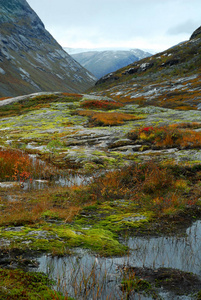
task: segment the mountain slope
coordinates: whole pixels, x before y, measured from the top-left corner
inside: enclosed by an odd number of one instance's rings
[[[72,54],[72,57],[93,74],[98,78],[100,78],[105,75],[111,72],[113,72],[127,65],[139,60],[140,59],[151,55],[150,53],[137,49],[132,49],[134,50],[126,51],[119,51],[121,50],[114,51],[110,50],[106,51],[91,51],[74,54]]]
[[[189,41],[182,43],[163,52],[134,63],[117,71],[103,77],[96,83],[96,87],[92,90],[100,94],[104,94],[128,103],[140,104],[144,106],[153,105],[170,108],[187,109],[201,109],[201,53],[201,26],[192,35]]]
[[[72,92],[83,91],[92,86],[96,79],[86,70],[82,67],[69,56],[48,32],[39,18],[25,0],[0,0],[0,96],[14,96],[28,93],[44,91],[53,91],[57,90],[65,92]]]

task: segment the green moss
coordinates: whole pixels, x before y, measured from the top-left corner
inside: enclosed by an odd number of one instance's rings
[[[122,153],[115,151],[110,151],[110,155],[114,156],[116,158],[121,159],[125,157],[125,156],[127,156]]]
[[[54,152],[55,152],[57,148],[62,148],[63,146],[64,145],[60,142],[61,141],[57,139],[53,139],[47,144],[47,148]]]
[[[110,157],[104,156],[104,162],[109,165],[113,166],[116,162],[116,159],[112,157]]]
[[[98,252],[101,255],[105,256],[122,255],[126,253],[127,248],[119,243],[116,239],[114,235],[111,231],[105,230],[101,228],[94,228],[87,230],[87,232],[84,236],[80,236],[80,240],[81,244],[80,245],[85,248],[90,248],[94,251]]]
[[[103,165],[99,163],[100,164],[98,164],[91,162],[87,162],[83,164],[83,169],[84,167],[85,174],[92,174],[93,172],[93,171],[103,168]]]
[[[96,228],[82,229],[82,227],[76,226],[70,228],[66,226],[59,226],[59,228],[55,228],[53,229],[61,239],[65,240],[67,244],[70,248],[73,247],[80,247],[92,250],[99,253],[99,254],[104,256],[121,255],[125,254],[127,248],[118,242],[115,235],[110,231],[100,228]]]
[[[114,214],[107,216],[104,220],[100,221],[98,226],[101,226],[108,229],[109,230],[117,232],[125,231],[125,230],[133,228],[137,228],[141,227],[150,221],[152,216],[153,216],[153,213],[149,212],[145,212],[147,213],[138,214],[140,213],[133,213],[135,214],[129,213],[121,214],[121,213],[114,215]]]
[[[75,220],[74,225],[84,226],[89,225],[93,228],[98,230],[103,229],[111,232],[115,234],[123,233],[127,230],[132,230],[140,228],[145,226],[151,222],[154,216],[154,213],[150,211],[139,211],[134,203],[124,200],[115,200],[117,201],[105,202],[100,204],[93,209],[92,207],[90,211],[84,209],[82,214],[77,216]]]
[[[29,249],[36,251],[41,251],[50,253],[53,255],[62,256],[66,254],[69,254],[69,248],[65,245],[64,241],[61,241],[57,240],[56,235],[53,240],[41,238],[40,239],[32,240],[32,241],[28,246]]]
[[[52,105],[53,107],[57,106],[59,107],[62,103],[64,107],[68,107],[69,106],[64,104],[66,103],[73,102],[79,102],[81,96],[77,95],[72,96],[68,97],[64,97],[61,95],[56,95],[52,94],[54,95],[48,95],[38,96],[31,99],[28,98],[19,103],[19,102],[8,105],[2,107],[1,110],[0,116],[7,116],[20,115],[25,114],[31,112],[31,114],[34,109],[40,108],[45,109],[43,108],[48,108]]]
[[[54,211],[46,210],[48,211],[44,211],[41,216],[46,219],[58,219],[58,213],[56,212],[52,212]]]
[[[90,228],[87,230],[79,226],[61,225],[58,226],[54,225],[49,225],[47,226],[42,226],[38,228],[34,228],[26,227],[19,228],[19,231],[13,230],[7,230],[1,229],[0,233],[0,237],[5,239],[11,242],[10,247],[14,247],[16,249],[42,251],[48,252],[60,256],[69,253],[69,249],[76,247],[80,247],[92,250],[104,256],[120,255],[125,254],[127,248],[119,243],[115,234],[105,229],[101,228]]]
[[[19,299],[40,300],[47,300],[56,299],[60,300],[67,299],[58,292],[57,292],[50,288],[53,286],[54,282],[45,275],[41,273],[27,272],[22,271],[17,269],[15,270],[0,269],[0,300],[8,300],[10,299],[15,300]]]
[[[98,205],[96,204],[94,205],[92,205],[85,207],[85,211],[92,211],[98,208]]]
[[[57,239],[57,236],[52,232],[45,230],[41,227],[42,228],[38,227],[34,228],[23,226],[25,227],[21,227],[17,230],[13,230],[12,228],[4,230],[6,229],[1,229],[0,232],[0,237],[1,237],[9,241],[10,241],[11,245],[8,247],[13,248],[25,250],[33,250],[49,252],[54,253],[56,248],[58,250],[63,250],[63,254],[65,254],[66,249],[65,248],[65,243],[62,241]]]
[[[105,152],[104,151],[100,151],[96,150],[97,151],[93,151],[92,154],[93,155],[100,156],[105,155]]]

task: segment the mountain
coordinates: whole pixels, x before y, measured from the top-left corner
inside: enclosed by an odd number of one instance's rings
[[[169,108],[188,109],[201,109],[201,91],[200,89],[201,83],[201,27],[200,26],[192,35],[189,40],[182,43],[165,51],[133,63],[103,77],[97,81],[95,88],[91,90],[96,94],[106,94],[116,99],[120,99],[125,102],[132,104],[138,104],[142,106],[153,105]]]
[[[97,49],[82,48],[77,48],[66,47],[62,48],[69,54],[70,54],[70,55],[84,52],[93,51],[97,51]]]
[[[25,0],[0,0],[0,96],[15,96],[30,93],[44,91],[81,92],[94,85],[95,79],[93,75],[85,69],[63,50],[61,46],[56,41],[45,28],[43,23]]]
[[[96,51],[90,51],[73,54],[71,54],[73,58],[77,61],[84,67],[97,77],[98,79],[107,74],[113,72],[138,60],[148,56],[151,56],[151,54],[138,49],[132,49],[128,51],[126,50],[118,50]]]
[[[139,60],[140,60],[144,58],[152,56],[152,54],[148,52],[144,51],[140,49],[136,49],[138,48],[134,49],[130,49],[130,52],[134,54],[138,59]]]

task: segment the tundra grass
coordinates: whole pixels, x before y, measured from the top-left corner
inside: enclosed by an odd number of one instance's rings
[[[68,103],[69,102],[75,102],[79,101],[82,97],[81,95],[77,94],[70,94],[66,93],[66,94],[57,95],[53,94],[51,95],[47,95],[37,96],[30,99],[28,98],[22,101],[7,105],[1,107],[0,116],[1,117],[7,117],[25,114],[33,110],[45,108],[49,108],[51,103],[64,102]]]
[[[70,299],[70,298],[62,296],[59,292],[54,291],[53,288],[54,282],[45,275],[41,273],[25,272],[19,269],[14,270],[4,269],[0,269],[0,299],[3,300],[11,300],[9,299],[15,300],[19,299],[30,300],[51,300],[55,299],[59,300]]]
[[[10,243],[10,247],[49,252],[55,255],[64,255],[71,249],[77,247],[86,248],[103,256],[120,255],[124,254],[127,250],[118,240],[119,236],[128,232],[135,234],[153,230],[155,222],[159,222],[172,217],[180,219],[181,211],[185,215],[191,214],[199,206],[201,170],[200,165],[186,167],[161,165],[152,161],[146,163],[125,167],[119,170],[108,172],[94,180],[86,186],[75,186],[68,188],[53,189],[48,191],[28,193],[22,197],[20,191],[15,193],[15,202],[1,198],[0,205],[1,221],[1,227],[0,237]],[[169,225],[165,227],[161,226],[161,233],[171,228],[172,220]],[[19,231],[11,228],[18,225]]]

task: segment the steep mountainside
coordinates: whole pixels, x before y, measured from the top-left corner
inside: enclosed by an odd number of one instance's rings
[[[46,30],[42,22],[25,0],[0,0],[0,96],[14,96],[33,92],[48,91],[54,91],[73,92],[82,91],[92,86],[96,79],[86,70],[70,57]]]
[[[145,57],[151,56],[151,54],[138,49],[133,49],[129,51],[119,51],[121,50],[114,51],[108,50],[110,51],[91,51],[74,54],[72,54],[72,57],[76,60],[84,67],[88,70],[98,78],[100,78],[105,75],[111,72],[113,72],[136,61]]]
[[[170,108],[187,109],[201,109],[201,89],[200,91],[201,82],[201,26],[192,35],[189,41],[182,43],[163,52],[134,63],[117,71],[105,76],[98,81],[95,88],[93,89],[96,93],[110,96],[116,99],[120,99],[126,103],[140,104],[144,106],[153,105]]]

